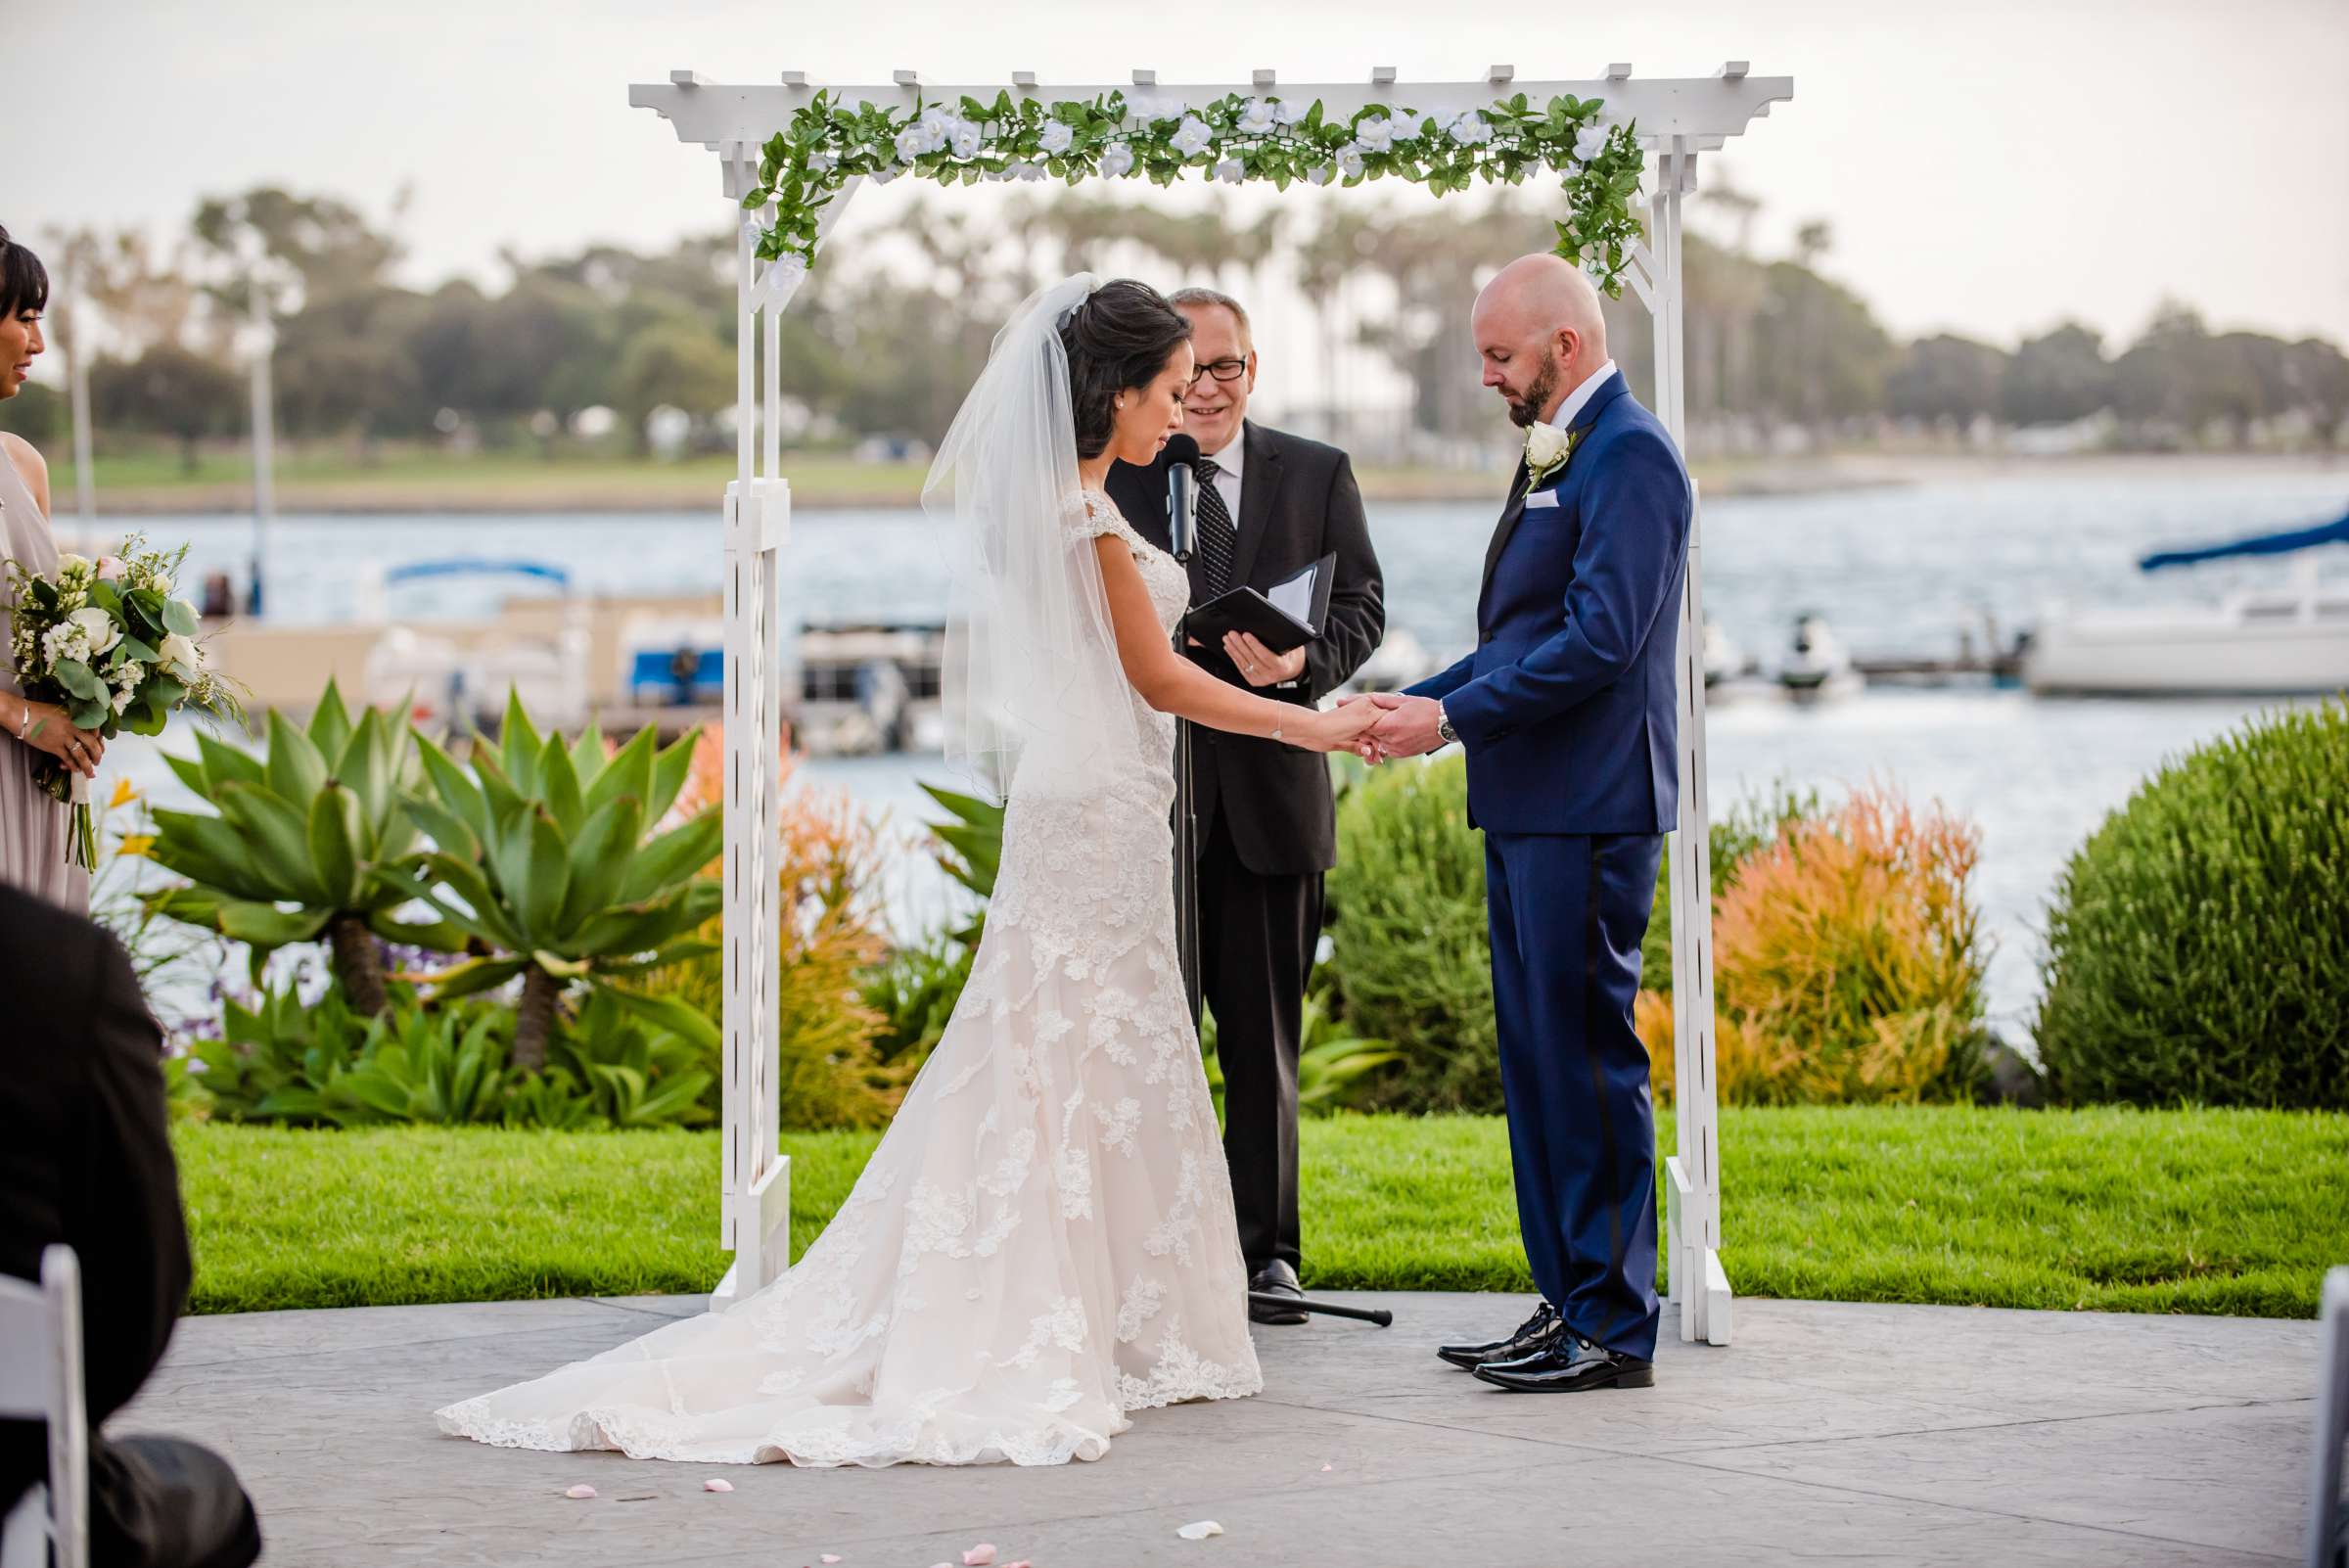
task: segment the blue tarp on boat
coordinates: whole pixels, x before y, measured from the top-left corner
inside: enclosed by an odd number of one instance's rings
[[[2149,572],[2162,568],[2234,556],[2286,554],[2327,543],[2349,543],[2349,513],[2334,522],[2301,530],[2255,536],[2216,545],[2150,553],[2139,561],[2140,570]]]

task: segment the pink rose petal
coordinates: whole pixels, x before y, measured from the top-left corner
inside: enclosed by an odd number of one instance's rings
[[[596,1489],[592,1485],[580,1484],[568,1488],[564,1495],[570,1499],[589,1499],[598,1497]]]
[[[962,1554],[963,1568],[990,1568],[996,1561],[997,1549],[992,1544],[981,1543]]]
[[[1322,1473],[1330,1473],[1333,1469],[1333,1465],[1325,1463],[1321,1468]]]
[[[704,1481],[703,1487],[706,1492],[714,1493],[730,1493],[734,1491],[732,1483],[721,1478],[712,1478]]]
[[[1224,1534],[1223,1528],[1217,1521],[1207,1520],[1185,1525],[1179,1528],[1176,1533],[1182,1539],[1189,1541],[1199,1541]]]
[[[844,1559],[840,1554],[826,1553],[819,1556],[819,1562],[828,1565],[841,1563]]]

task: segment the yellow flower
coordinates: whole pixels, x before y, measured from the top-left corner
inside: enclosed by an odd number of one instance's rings
[[[147,857],[156,840],[156,835],[150,834],[125,835],[121,840],[116,853],[119,857]]]
[[[118,780],[109,804],[109,809],[118,808],[137,799],[137,793],[126,777]]]

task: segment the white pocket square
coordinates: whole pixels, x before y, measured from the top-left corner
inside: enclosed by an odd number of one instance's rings
[[[1524,503],[1527,509],[1554,509],[1560,505],[1558,493],[1554,490],[1538,490],[1528,494]]]

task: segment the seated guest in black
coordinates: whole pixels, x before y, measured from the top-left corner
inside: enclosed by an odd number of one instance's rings
[[[85,1391],[90,1428],[90,1560],[95,1568],[244,1568],[260,1554],[259,1532],[251,1502],[225,1460],[194,1443],[165,1437],[101,1437],[98,1426],[130,1400],[160,1361],[190,1286],[190,1255],[167,1132],[160,1037],[123,949],[98,926],[12,888],[0,887],[0,1001],[8,1016],[0,1038],[0,1272],[36,1280],[44,1247],[65,1242],[77,1253],[82,1288]],[[0,1422],[0,1517],[47,1474],[46,1435],[41,1422]]]

